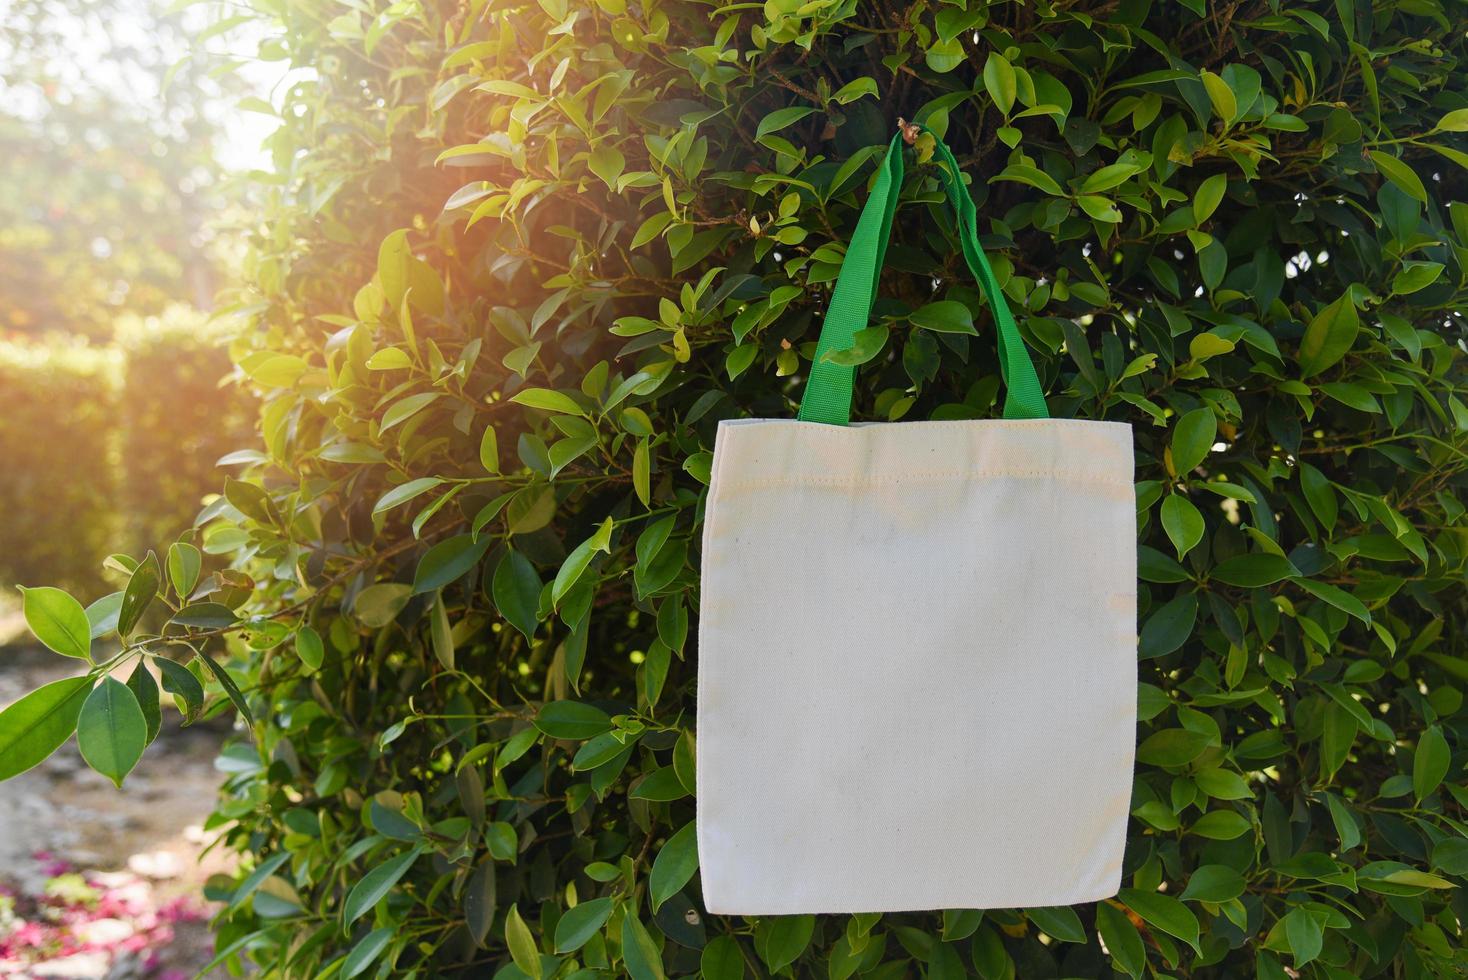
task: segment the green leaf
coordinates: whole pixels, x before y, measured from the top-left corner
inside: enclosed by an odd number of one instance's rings
[[[571,740],[585,740],[608,731],[612,728],[610,718],[604,711],[589,704],[567,700],[546,702],[538,712],[534,722],[535,727],[551,738]]]
[[[1201,541],[1205,528],[1204,518],[1190,500],[1180,494],[1171,494],[1163,500],[1161,507],[1161,524],[1175,547],[1179,561],[1183,558]]]
[[[933,944],[927,959],[927,970],[924,980],[966,980],[968,975],[957,948],[954,944],[939,941]]]
[[[1335,492],[1329,481],[1320,470],[1308,463],[1301,461],[1298,465],[1300,485],[1310,509],[1327,533],[1333,532],[1338,516],[1338,505]]]
[[[650,473],[651,461],[648,438],[641,438],[634,447],[633,474],[634,492],[644,507],[650,506],[651,491],[650,482]]]
[[[1204,814],[1188,829],[1190,835],[1217,840],[1233,840],[1250,831],[1252,827],[1248,820],[1238,813],[1231,810],[1215,810]]]
[[[261,860],[235,890],[230,897],[226,910],[231,910],[238,907],[291,858],[291,851],[279,851],[267,858]]]
[[[636,785],[629,794],[629,798],[651,800],[657,802],[668,802],[686,797],[689,793],[682,783],[674,767],[665,766],[653,772]]]
[[[1145,660],[1164,656],[1178,649],[1190,636],[1195,623],[1198,609],[1198,599],[1194,593],[1186,593],[1170,600],[1148,618],[1139,637],[1139,657]]]
[[[429,613],[430,623],[430,641],[436,658],[446,670],[454,670],[456,647],[453,637],[451,626],[441,592],[435,594],[434,601]]]
[[[192,720],[197,714],[204,702],[204,689],[194,674],[181,664],[161,656],[154,659],[159,668],[164,691],[174,695],[176,699],[182,701],[181,710],[187,719]]]
[[[866,96],[878,97],[879,92],[876,80],[870,77],[862,77],[846,84],[832,94],[831,99],[842,106],[848,104]]]
[[[1119,899],[1150,925],[1186,942],[1200,953],[1198,921],[1192,910],[1177,899],[1159,892],[1132,888],[1122,888],[1118,895]]]
[[[323,640],[317,631],[308,625],[304,625],[296,632],[294,646],[298,656],[304,665],[313,671],[319,669],[324,661],[325,651]]]
[[[685,730],[679,737],[673,751],[673,768],[681,783],[690,795],[696,794],[696,749],[695,736],[691,730]]]
[[[506,942],[515,965],[523,972],[534,980],[539,980],[542,975],[540,953],[533,934],[519,913],[517,904],[512,904],[507,915],[505,926]]]
[[[815,919],[813,915],[784,915],[761,920],[759,933],[764,942],[758,943],[770,972],[777,973],[795,962],[807,949],[814,933]]]
[[[1171,442],[1173,470],[1180,476],[1185,476],[1201,464],[1210,451],[1216,439],[1217,429],[1216,417],[1211,409],[1206,407],[1193,410],[1181,416],[1174,426]]]
[[[382,294],[391,309],[399,309],[409,284],[408,277],[409,264],[412,257],[407,241],[408,229],[398,229],[386,236],[379,246],[377,270],[377,277],[382,290]]]
[[[757,140],[771,133],[778,132],[816,112],[812,107],[792,106],[771,112],[762,118],[756,129],[755,138]]]
[[[1085,194],[1077,197],[1077,203],[1089,216],[1096,220],[1109,223],[1118,223],[1123,219],[1119,210],[1111,200],[1102,196],[1091,194]]]
[[[1080,193],[1088,195],[1098,194],[1118,186],[1137,173],[1140,168],[1131,163],[1118,163],[1101,167],[1086,177],[1080,187]]]
[[[1376,399],[1365,387],[1349,382],[1328,382],[1320,384],[1320,390],[1335,400],[1355,410],[1370,414],[1379,414],[1382,410]]]
[[[155,740],[161,729],[161,714],[158,684],[144,661],[140,659],[129,676],[127,686],[136,699],[147,723],[147,728],[145,744],[150,744]]]
[[[377,351],[367,358],[366,365],[369,370],[391,370],[411,367],[413,362],[407,353],[397,347],[388,347]]]
[[[33,768],[63,744],[76,729],[78,717],[91,689],[91,677],[82,676],[53,681],[23,696],[0,712],[0,780],[5,780]]]
[[[229,699],[248,725],[254,726],[254,719],[242,692],[225,668],[208,655],[201,652],[197,658],[220,685]]]
[[[579,772],[590,771],[612,762],[624,753],[628,747],[627,741],[620,733],[608,732],[596,736],[585,742],[576,753],[572,761],[572,770]]]
[[[596,552],[610,552],[610,539],[614,526],[613,518],[607,517],[593,534],[574,549],[562,564],[552,585],[552,603],[558,606],[565,595],[580,579]]]
[[[1321,309],[1311,321],[1302,337],[1298,359],[1302,377],[1308,378],[1318,374],[1340,361],[1353,346],[1359,330],[1359,318],[1348,288],[1337,300]]]
[[[1146,960],[1146,951],[1140,934],[1129,918],[1116,907],[1106,902],[1096,904],[1096,922],[1098,931],[1116,969],[1134,978],[1140,978],[1145,968]]]
[[[710,940],[704,948],[701,957],[701,969],[703,980],[743,980],[747,973],[743,955],[740,950],[738,941],[731,935],[723,934]]]
[[[1172,768],[1185,766],[1203,753],[1212,741],[1208,734],[1188,729],[1177,728],[1158,731],[1149,736],[1138,747],[1136,755],[1137,761],[1144,764]]]
[[[1195,225],[1201,225],[1213,214],[1223,197],[1227,187],[1227,175],[1221,173],[1210,176],[1200,184],[1194,195],[1193,208]]]
[[[996,181],[1011,181],[1023,183],[1036,188],[1050,196],[1061,197],[1065,196],[1065,192],[1055,180],[1047,174],[1033,167],[1012,163],[992,179]]]
[[[358,594],[352,606],[355,617],[362,625],[376,629],[389,625],[405,607],[413,594],[413,587],[403,583],[379,583],[367,587]]]
[[[632,908],[627,908],[623,918],[622,935],[622,950],[625,969],[632,980],[666,980],[660,953],[652,938]]]
[[[384,433],[412,417],[442,396],[439,392],[425,392],[408,396],[395,402],[383,413],[378,431]]]
[[[1244,893],[1247,887],[1247,882],[1241,874],[1233,868],[1218,864],[1200,865],[1190,876],[1187,886],[1179,897],[1181,901],[1200,901],[1214,903],[1222,903],[1238,897]]]
[[[1026,915],[1042,932],[1056,939],[1064,942],[1085,944],[1088,940],[1087,933],[1075,911],[1068,906],[1030,908],[1026,910]]]
[[[1421,179],[1411,167],[1401,159],[1380,151],[1370,150],[1368,154],[1380,173],[1395,186],[1411,197],[1424,204],[1428,202],[1426,189]]]
[[[1468,132],[1468,108],[1460,108],[1448,112],[1442,116],[1434,127],[1434,131],[1443,132]]]
[[[393,888],[412,866],[422,852],[416,847],[408,852],[383,863],[373,865],[352,887],[343,906],[343,924],[349,925],[372,910]]]
[[[340,974],[343,980],[350,980],[367,970],[377,959],[398,933],[396,926],[386,926],[374,930],[358,941],[345,958]]]
[[[923,52],[924,62],[929,69],[940,74],[951,72],[966,61],[966,53],[961,40],[955,37],[947,40],[940,39],[927,45]]]
[[[492,594],[495,605],[502,617],[529,640],[533,639],[538,623],[538,606],[542,583],[532,564],[522,555],[508,547],[496,567],[492,581]]]
[[[519,838],[514,828],[509,822],[495,821],[486,826],[484,835],[486,844],[491,855],[495,860],[514,863],[519,853]]]
[[[40,642],[53,651],[68,657],[90,660],[91,626],[86,611],[79,602],[65,591],[50,587],[22,588],[24,618],[28,627]]]
[[[690,821],[668,839],[659,851],[652,867],[649,882],[649,893],[654,913],[658,910],[664,902],[680,891],[698,869],[699,859],[694,822]]]
[[[564,913],[556,925],[554,941],[557,953],[571,953],[581,948],[601,929],[609,917],[613,908],[613,898],[599,898],[581,902]]]
[[[1297,967],[1301,967],[1316,959],[1323,947],[1323,925],[1310,911],[1298,907],[1293,909],[1284,917],[1285,935]]]
[[[1353,616],[1365,624],[1370,625],[1372,618],[1369,611],[1362,602],[1346,591],[1336,586],[1302,577],[1293,577],[1289,580],[1295,585],[1331,605]]]
[[[618,149],[604,142],[590,152],[588,164],[590,171],[603,181],[608,188],[615,191],[618,179],[623,173],[625,166],[625,157]]]
[[[1442,263],[1423,261],[1408,261],[1403,263],[1403,267],[1394,277],[1391,288],[1394,295],[1408,295],[1419,291],[1436,282],[1444,270]]]
[[[120,608],[117,629],[120,636],[127,637],[132,633],[149,605],[157,596],[159,584],[158,564],[155,554],[150,551],[129,578]]]
[[[446,482],[439,477],[425,477],[412,480],[392,488],[381,497],[374,506],[372,513],[376,516],[403,504]]]
[[[233,625],[239,621],[239,617],[228,607],[216,602],[201,602],[186,605],[169,620],[173,624],[201,629],[218,629]]]
[[[1426,729],[1419,739],[1413,762],[1412,782],[1415,799],[1419,803],[1439,787],[1449,771],[1451,762],[1451,751],[1440,727],[1435,725]]]
[[[964,304],[948,299],[927,304],[914,311],[909,320],[916,326],[929,330],[938,332],[976,335],[972,314]]]
[[[534,409],[561,414],[584,415],[583,409],[573,398],[561,392],[550,389],[536,388],[527,388],[510,397],[510,401]]]
[[[476,541],[471,534],[462,534],[444,540],[433,546],[418,563],[411,594],[422,594],[438,590],[456,581],[465,575],[481,560],[493,541],[488,535]]]
[[[186,600],[198,582],[202,566],[202,555],[198,548],[186,542],[175,542],[169,549],[166,560],[168,575],[175,591],[181,600]]]
[[[496,431],[492,425],[486,427],[481,438],[479,453],[479,459],[483,468],[490,474],[498,474],[500,470],[497,437]]]
[[[856,366],[867,363],[877,357],[885,347],[890,335],[890,329],[881,323],[855,331],[853,335],[851,348],[827,351],[823,356],[823,361],[845,366]]]
[[[493,860],[483,860],[474,870],[465,886],[463,900],[465,923],[476,945],[483,949],[494,919],[497,903],[495,866]]]
[[[948,909],[943,912],[943,925],[940,937],[945,942],[956,942],[971,937],[977,930],[983,919],[984,910],[970,909]]]
[[[1238,556],[1225,560],[1213,569],[1211,578],[1242,588],[1260,588],[1300,574],[1288,559],[1273,554],[1259,553]]]
[[[102,597],[87,606],[85,611],[90,628],[90,635],[93,640],[116,629],[123,596],[121,590]]]
[[[1245,779],[1238,773],[1225,769],[1218,768],[1203,770],[1195,774],[1194,779],[1200,789],[1207,795],[1216,799],[1231,800],[1252,798],[1254,794]]]
[[[986,90],[1000,111],[1006,116],[1011,112],[1017,96],[1017,77],[1014,68],[1006,58],[997,52],[990,52],[983,70],[983,79]]]
[[[1239,110],[1233,91],[1220,76],[1210,71],[1205,70],[1200,73],[1207,94],[1217,116],[1221,118],[1227,127],[1235,118]]]
[[[134,694],[127,686],[111,677],[105,677],[86,698],[76,724],[78,746],[82,756],[91,768],[110,779],[118,788],[140,758],[148,742],[148,722]]]

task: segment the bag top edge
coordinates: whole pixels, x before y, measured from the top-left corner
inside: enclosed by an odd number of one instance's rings
[[[789,418],[740,418],[719,420],[718,427],[740,427],[758,424],[767,424],[838,431],[882,427],[928,428],[990,426],[994,427],[1015,428],[1045,426],[1100,426],[1133,431],[1133,423],[1103,420],[1048,418],[1044,419],[999,419],[918,420],[901,422],[855,422],[847,426],[841,426]]]

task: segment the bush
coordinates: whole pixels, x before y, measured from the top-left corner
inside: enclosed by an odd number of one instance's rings
[[[273,151],[281,171],[238,303],[254,320],[237,362],[263,394],[260,447],[201,521],[204,545],[236,562],[165,636],[131,635],[123,660],[147,650],[174,677],[185,636],[202,652],[190,674],[250,711],[252,736],[226,752],[227,787],[215,821],[254,870],[216,888],[221,956],[285,975],[680,975],[979,976],[1426,977],[1460,969],[1465,874],[1465,589],[1463,324],[1468,96],[1464,34],[1434,1],[1309,7],[1126,3],[1101,7],[771,3],[733,6],[544,0],[537,5],[396,4],[324,21],[288,4],[265,45],[316,72],[289,89]],[[1070,908],[722,921],[703,917],[691,844],[699,511],[719,418],[792,416],[828,292],[874,165],[900,114],[944,132],[975,184],[986,244],[1034,348],[1054,415],[1129,421],[1137,432],[1142,720],[1124,891],[1117,900]],[[878,307],[889,335],[858,374],[857,415],[870,420],[990,417],[999,379],[985,312],[960,266],[932,163],[918,146]],[[979,335],[925,330],[910,314],[936,297],[971,307]],[[170,576],[144,561],[124,608],[146,602]]]
[[[218,491],[217,459],[244,443],[253,426],[253,402],[236,386],[221,383],[233,368],[226,348],[227,328],[186,307],[176,306],[155,317],[125,316],[114,325],[114,343],[102,347],[63,339],[0,343],[0,506],[6,517],[0,528],[0,584],[55,582],[89,594],[103,587],[102,562],[109,553],[141,551],[171,539],[199,513],[205,495]]]
[[[0,584],[50,582],[90,593],[100,585],[100,562],[116,542],[117,454],[110,435],[117,408],[118,355],[114,349],[87,346],[84,342],[43,344],[9,341],[0,343],[0,509]]]
[[[151,546],[168,541],[191,522],[207,492],[217,492],[221,475],[217,460],[251,441],[256,404],[229,377],[232,367],[226,343],[232,328],[228,320],[210,320],[187,307],[172,306],[159,316],[122,318],[114,333],[125,362],[119,417],[124,477],[118,509],[125,517],[125,550],[142,552]]]

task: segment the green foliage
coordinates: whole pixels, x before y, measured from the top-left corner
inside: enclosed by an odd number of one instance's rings
[[[123,316],[115,326],[115,342],[101,347],[56,339],[49,343],[0,343],[0,500],[0,583],[53,583],[92,593],[102,588],[101,562],[111,551],[144,551],[151,543],[169,540],[199,512],[205,495],[218,490],[217,459],[241,444],[251,427],[252,401],[237,387],[220,383],[231,367],[222,329],[185,307],[172,307],[157,317]]]
[[[260,444],[199,522],[202,550],[234,559],[186,600],[166,575],[145,571],[173,619],[160,636],[144,620],[119,657],[147,656],[191,714],[236,701],[256,720],[225,756],[226,794],[214,821],[254,869],[217,888],[219,955],[289,977],[367,971],[383,976],[978,976],[1429,977],[1460,971],[1468,864],[1465,557],[1464,268],[1468,250],[1465,35],[1436,0],[1289,7],[1127,2],[1086,11],[1042,5],[485,3],[343,7],[329,20],[307,3],[263,4],[272,46],[315,73],[292,87],[271,149],[280,172],[237,305],[252,320],[236,362],[262,395]],[[1140,732],[1123,892],[1116,899],[1069,909],[711,920],[701,912],[692,823],[699,510],[720,418],[793,416],[822,310],[879,152],[901,114],[942,131],[975,181],[983,238],[1036,356],[1053,415],[1132,422],[1138,451]],[[990,418],[1000,389],[990,321],[963,269],[934,166],[918,143],[872,328],[859,343],[856,414],[866,420]]]
[[[0,565],[0,583],[47,583],[93,591],[99,586],[98,569],[101,558],[120,544],[115,506],[120,481],[110,428],[117,411],[117,355],[115,350],[75,344],[38,345],[0,342],[0,484]]]

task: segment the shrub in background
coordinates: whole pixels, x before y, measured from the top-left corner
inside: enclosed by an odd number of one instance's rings
[[[1427,977],[1461,969],[1465,874],[1465,588],[1463,323],[1468,103],[1460,9],[1425,0],[1297,5],[1113,4],[591,3],[469,1],[346,8],[328,20],[307,3],[261,4],[265,51],[315,70],[288,90],[273,148],[279,172],[238,305],[252,321],[237,362],[263,394],[261,440],[199,524],[204,548],[234,556],[234,568],[201,584],[190,549],[142,560],[120,602],[121,663],[149,659],[190,712],[234,701],[251,731],[226,753],[227,788],[214,822],[254,869],[217,887],[220,955],[287,976],[913,976]],[[792,416],[823,307],[874,166],[900,115],[941,130],[974,181],[984,238],[1039,361],[1054,415],[1127,421],[1136,426],[1140,573],[1140,733],[1124,888],[1117,899],[1074,908],[721,920],[702,915],[692,828],[699,509],[719,418]],[[876,323],[843,358],[859,364],[857,416],[886,421],[990,417],[999,381],[987,313],[963,273],[932,163],[920,145],[903,194]],[[79,739],[119,779],[152,729],[99,739],[102,706],[133,716],[133,693],[112,681],[81,697]],[[150,601],[171,607],[162,637],[134,625]]]
[[[0,515],[0,583],[52,583],[92,593],[100,586],[100,562],[117,542],[117,454],[111,435],[117,408],[117,377],[120,369],[118,351],[81,342],[41,344],[25,341],[0,341]]]
[[[141,552],[158,542],[166,543],[192,522],[206,495],[218,492],[218,459],[244,443],[256,407],[238,385],[224,382],[233,369],[226,345],[228,326],[187,307],[173,306],[157,317],[125,316],[114,325],[114,342],[100,346],[60,338],[0,343],[0,514],[0,584],[56,583],[93,595],[103,586],[102,563],[110,552]]]
[[[175,306],[156,317],[125,317],[116,325],[115,341],[122,351],[125,368],[119,406],[123,483],[117,508],[124,517],[124,549],[140,553],[175,536],[192,521],[205,494],[218,491],[221,474],[216,463],[229,452],[247,444],[257,406],[229,377],[232,367],[226,344],[231,328],[229,320],[211,320],[188,307]]]

